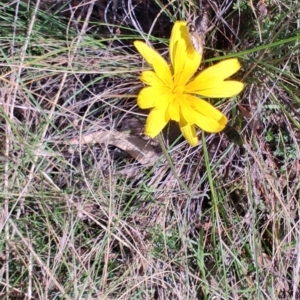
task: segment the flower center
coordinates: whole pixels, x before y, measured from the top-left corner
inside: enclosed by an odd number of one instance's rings
[[[175,86],[173,89],[173,93],[176,94],[183,94],[184,92],[184,86],[177,85],[179,86]]]

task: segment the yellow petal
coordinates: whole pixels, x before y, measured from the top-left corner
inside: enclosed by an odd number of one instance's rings
[[[157,109],[161,109],[166,110],[166,109],[169,105],[169,104],[173,99],[173,95],[171,94],[169,89],[162,87],[144,87],[140,92],[137,99],[137,103],[140,108],[145,109],[156,107]]]
[[[188,124],[183,122],[183,123],[178,124],[180,125],[180,129],[184,137],[191,146],[196,146],[198,143],[198,138],[196,134],[195,126],[193,125]]]
[[[193,92],[193,93],[202,96],[202,97],[215,98],[232,97],[237,95],[244,89],[244,85],[242,82],[236,81],[225,81],[223,82],[215,83],[215,85],[209,84],[205,85],[207,86],[203,88],[200,88],[197,92],[195,88]]]
[[[213,133],[222,131],[225,127],[228,121],[226,116],[216,108],[206,101],[190,95],[186,95],[187,99],[194,110],[195,120],[194,124],[195,124],[202,129],[207,132]]]
[[[224,80],[237,72],[241,67],[240,63],[239,63],[238,59],[234,58],[230,59],[227,59],[222,61],[206,69],[198,75],[200,76],[198,77],[213,77],[217,76],[218,77],[220,81]]]
[[[183,85],[181,84],[183,72],[185,64],[187,58],[185,57],[187,56],[185,51],[184,50],[184,40],[180,39],[178,39],[175,44],[174,47],[173,51],[174,55],[174,61],[172,65],[173,69],[174,76],[173,77],[174,82],[174,86]]]
[[[148,116],[146,123],[145,132],[145,134],[153,138],[159,134],[169,121],[169,119],[166,115],[165,111],[158,109],[152,109]]]
[[[196,121],[197,117],[197,113],[193,107],[192,106],[189,100],[189,97],[193,97],[189,95],[182,95],[181,99],[180,100],[180,110],[181,118],[182,118],[189,124],[194,125]]]
[[[160,54],[153,49],[151,48],[143,42],[139,41],[134,41],[134,45],[139,52],[150,65],[152,66],[160,80],[164,82],[167,86],[171,86],[173,81],[170,69],[167,63]]]
[[[231,97],[236,95],[242,91],[245,85],[242,82],[229,80],[230,81],[223,81],[227,78],[239,70],[240,65],[237,59],[228,59],[208,68],[199,74],[196,78],[186,85],[185,90],[186,93],[196,94],[207,97],[217,97],[215,98],[224,97]]]
[[[188,95],[186,95],[186,97],[190,104],[192,108],[202,115],[211,118],[215,120],[220,120],[224,117],[223,113],[216,108],[208,102],[202,99],[200,99],[194,96]]]
[[[187,23],[182,21],[177,21],[174,25],[172,30],[169,49],[170,55],[170,59],[172,64],[174,76],[174,85],[185,85],[195,73],[199,66],[201,61],[201,57],[199,53],[195,51],[189,36],[187,27]]]
[[[163,83],[156,74],[155,72],[151,71],[143,71],[140,77],[140,80],[146,84],[152,86],[154,86],[159,87],[163,85]]]
[[[222,131],[225,127],[227,123],[227,119],[224,115],[223,118],[219,120],[215,120],[206,116],[202,115],[199,112],[199,116],[195,124],[200,128],[205,131],[211,133],[216,133]]]
[[[175,62],[175,55],[174,51],[176,50],[176,45],[178,41],[178,40],[182,38],[182,32],[186,26],[187,23],[184,21],[176,21],[173,26],[171,34],[169,48],[169,52],[171,63],[173,66]]]
[[[180,117],[179,110],[179,99],[174,97],[172,102],[171,100],[168,108],[168,112],[167,110],[170,119],[174,121],[179,122]]]

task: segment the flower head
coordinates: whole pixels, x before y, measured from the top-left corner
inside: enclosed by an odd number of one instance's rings
[[[198,97],[212,98],[231,97],[240,93],[244,86],[242,82],[230,80],[224,80],[240,70],[240,65],[237,59],[228,59],[220,62],[204,70],[193,78],[193,76],[199,67],[202,57],[194,48],[188,34],[187,23],[182,21],[177,21],[173,27],[170,40],[169,50],[171,66],[170,67],[162,56],[143,42],[139,41],[134,42],[135,47],[144,58],[152,67],[154,71],[143,71],[140,78],[148,86],[142,89],[139,94],[137,100],[138,106],[143,109],[151,109],[146,122],[145,134],[153,138],[161,131],[170,120],[178,122],[183,135],[192,146],[197,145],[198,141],[196,133],[195,125],[207,132],[214,133],[222,131],[228,122],[226,116],[208,102]]]

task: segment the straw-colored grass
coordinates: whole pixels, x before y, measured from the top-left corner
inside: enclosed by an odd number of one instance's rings
[[[191,19],[197,5],[191,1],[151,0],[137,1],[19,1],[3,1],[0,5],[0,129],[1,154],[0,225],[0,299],[27,299],[284,299],[300,300],[300,160],[299,26],[298,22],[300,5],[293,1],[250,1],[209,1],[212,26],[207,34],[204,67],[226,57],[237,56],[244,67],[235,77],[245,82],[246,89],[236,99],[222,100],[218,104],[243,139],[243,146],[236,145],[225,133],[212,135],[199,132],[200,145],[191,149],[181,137],[176,124],[170,124],[161,137],[151,141],[142,135],[147,112],[137,108],[136,97],[142,85],[139,79],[140,72],[148,67],[132,46],[133,40],[146,39],[168,59],[167,46],[173,22],[177,19]],[[147,163],[135,154],[141,144],[152,152]],[[133,151],[126,150],[131,143]]]

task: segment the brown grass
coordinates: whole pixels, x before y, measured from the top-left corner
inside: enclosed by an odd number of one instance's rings
[[[204,67],[220,57],[236,54],[244,67],[236,77],[245,82],[246,88],[238,98],[217,103],[245,142],[242,146],[235,145],[226,134],[207,135],[199,132],[200,145],[191,149],[181,137],[176,124],[169,124],[160,140],[149,141],[142,133],[147,112],[139,110],[136,104],[136,96],[142,85],[137,78],[145,64],[132,46],[133,40],[148,38],[152,45],[167,57],[167,45],[173,20],[190,18],[195,8],[193,1],[67,1],[60,3],[56,1],[19,1],[0,5],[1,18],[0,95],[1,190],[0,197],[0,299],[299,299],[300,243],[299,213],[300,209],[299,80],[297,12],[300,8],[284,1],[259,1],[239,1],[240,7],[234,6],[235,1],[207,1],[213,26],[207,34]],[[125,140],[131,134],[144,145],[145,141],[159,159],[147,166],[107,139],[73,145],[70,141],[81,141],[87,134],[120,132]]]

